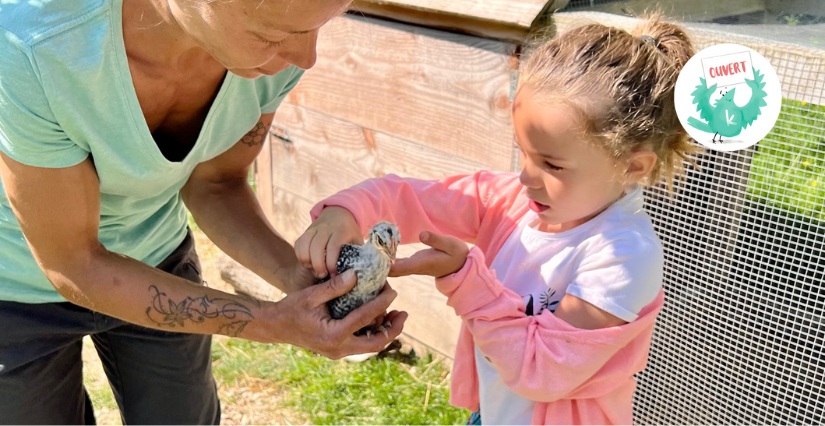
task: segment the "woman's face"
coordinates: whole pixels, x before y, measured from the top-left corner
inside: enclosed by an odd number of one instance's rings
[[[352,0],[169,0],[171,12],[185,32],[201,47],[231,72],[239,76],[252,79],[265,75],[273,75],[293,65],[303,69],[310,69],[316,61],[316,44],[319,28],[331,19],[345,11]]]

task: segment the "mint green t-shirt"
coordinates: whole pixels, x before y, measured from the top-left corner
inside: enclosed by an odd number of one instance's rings
[[[225,152],[256,124],[262,114],[273,112],[302,75],[302,70],[292,67],[274,76],[249,80],[228,73],[211,108],[195,145],[182,162],[170,162],[161,154],[144,119],[131,78],[123,42],[122,21],[122,0],[21,0],[16,2],[0,1],[0,150],[19,163],[46,168],[70,167],[91,156],[100,181],[101,203],[99,239],[107,249],[156,266],[182,242],[186,233],[187,215],[179,192],[196,165]],[[64,302],[35,261],[4,191],[0,186],[0,300],[34,303]]]

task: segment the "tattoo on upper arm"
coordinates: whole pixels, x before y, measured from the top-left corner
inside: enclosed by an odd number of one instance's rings
[[[207,295],[200,297],[188,297],[177,303],[173,301],[164,293],[159,290],[155,285],[151,285],[148,291],[153,292],[152,301],[152,306],[146,309],[146,314],[150,321],[161,327],[168,327],[173,328],[177,326],[184,327],[187,321],[195,323],[202,323],[208,319],[216,319],[222,323],[218,329],[218,333],[235,337],[239,335],[247,324],[255,318],[249,307],[234,300],[219,298],[210,299]],[[251,304],[261,306],[257,301],[250,300]]]
[[[262,122],[258,122],[252,130],[242,137],[241,141],[242,143],[251,147],[263,144],[265,140],[266,136],[268,132],[266,127]]]

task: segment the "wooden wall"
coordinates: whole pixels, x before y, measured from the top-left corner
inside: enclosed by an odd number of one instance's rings
[[[515,71],[515,44],[345,14],[323,28],[319,39],[317,64],[304,77],[277,112],[267,145],[257,164],[258,192],[264,208],[278,231],[293,242],[310,223],[309,210],[318,201],[365,179],[390,174],[433,179],[460,173],[469,173],[482,169],[509,170],[513,157],[510,111],[511,81]],[[393,307],[411,313],[405,331],[411,337],[451,357],[460,322],[446,305],[444,297],[434,289],[432,279],[415,277],[389,280],[400,295]],[[402,247],[399,256],[409,256],[418,246]]]
[[[350,10],[368,15],[378,16],[430,28],[440,28],[450,31],[476,35],[486,38],[522,43],[532,28],[539,22],[544,22],[552,11],[563,9],[570,0],[354,0]]]

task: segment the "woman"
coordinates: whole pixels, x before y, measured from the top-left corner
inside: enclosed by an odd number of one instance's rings
[[[279,104],[305,70],[315,63],[315,44],[319,28],[348,7],[348,0],[84,0],[69,2],[22,2],[0,5],[0,175],[4,190],[0,195],[0,417],[3,423],[78,423],[94,421],[82,383],[81,338],[91,334],[112,385],[125,423],[219,423],[220,410],[210,366],[210,337],[216,333],[265,342],[282,342],[301,346],[333,358],[379,350],[399,334],[407,314],[392,312],[387,317],[388,336],[353,337],[353,332],[381,316],[397,293],[388,288],[379,297],[339,322],[330,319],[324,303],[354,286],[354,278],[346,274],[314,287],[313,276],[297,262],[292,248],[270,227],[245,179]],[[199,226],[222,250],[289,295],[279,303],[260,302],[203,287],[184,206],[189,209]]]

